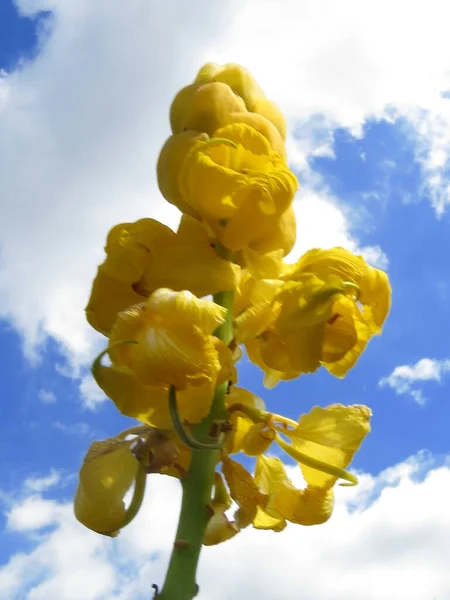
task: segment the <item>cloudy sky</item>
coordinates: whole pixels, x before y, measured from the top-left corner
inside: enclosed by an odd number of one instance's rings
[[[446,0],[164,0],[1,0],[0,5],[0,432],[0,600],[141,600],[151,598],[151,584],[163,581],[180,500],[176,482],[154,476],[150,481],[142,511],[114,542],[91,533],[74,522],[71,505],[78,467],[89,442],[112,435],[130,425],[98,391],[87,373],[90,361],[105,342],[86,325],[83,312],[108,229],[115,223],[151,216],[176,227],[179,214],[160,197],[155,180],[155,162],[162,143],[169,134],[168,105],[177,90],[191,81],[203,62],[238,62],[251,70],[267,93],[288,115],[288,156],[302,186],[295,201],[300,234],[291,259],[310,247],[343,245],[363,254],[373,263],[388,269],[393,289],[393,308],[382,337],[374,339],[356,367],[343,382],[321,373],[264,391],[259,371],[244,361],[239,382],[294,418],[315,404],[364,403],[373,408],[373,430],[352,466],[361,479],[358,488],[337,488],[337,506],[330,523],[314,528],[291,527],[279,534],[248,530],[224,545],[204,550],[199,576],[201,600],[243,599],[364,600],[450,600],[450,512],[450,450],[449,445],[450,331],[450,35],[450,6]]]

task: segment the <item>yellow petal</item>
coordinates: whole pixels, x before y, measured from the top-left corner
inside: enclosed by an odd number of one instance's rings
[[[212,334],[215,329],[225,321],[227,310],[211,301],[204,299],[199,299],[188,291],[182,291],[176,292],[167,288],[160,288],[153,293],[149,298],[147,302],[147,310],[180,325],[190,325],[199,327],[204,334]]]
[[[240,65],[229,63],[222,66],[214,63],[208,63],[200,69],[194,83],[199,84],[208,83],[212,81],[222,82],[229,86],[238,96],[243,99],[248,110],[252,111],[255,107],[255,103],[258,98],[264,97],[264,93],[249,71]]]
[[[222,463],[222,470],[229,488],[232,499],[238,504],[239,508],[235,515],[236,524],[241,529],[247,527],[254,519],[256,515],[258,506],[264,507],[266,503],[266,497],[260,492],[251,475],[241,464],[225,456]]]
[[[178,293],[162,289],[152,294],[147,301],[119,314],[110,336],[110,355],[116,365],[129,367],[143,384],[159,386],[173,385],[179,389],[184,389],[188,383],[199,385],[208,381],[215,381],[221,367],[211,332],[224,318],[224,309],[207,300],[200,300],[187,292]],[[136,340],[138,344],[116,344],[124,340]]]
[[[234,112],[229,115],[228,119],[228,123],[244,123],[250,126],[264,136],[269,142],[273,150],[278,154],[284,158],[286,158],[286,151],[283,139],[275,126],[267,119],[261,115],[253,112]]]
[[[79,474],[79,483],[75,497],[74,506],[76,518],[88,528],[107,535],[113,535],[119,530],[123,523],[126,511],[123,498],[137,476],[139,464],[129,448],[129,443],[111,439],[103,442],[94,442],[89,449]]]
[[[283,114],[279,107],[275,103],[271,101],[266,98],[258,98],[255,103],[253,111],[261,115],[266,118],[271,122],[272,122],[279,132],[284,141],[286,137],[286,122]]]
[[[260,507],[258,507],[257,513],[253,522],[253,527],[256,529],[267,530],[271,530],[277,532],[283,531],[287,524],[286,520],[282,517],[275,518],[275,517],[269,515],[265,510]]]
[[[262,528],[282,527],[285,520],[304,525],[311,525],[324,523],[331,516],[334,498],[332,490],[308,487],[302,490],[296,488],[287,476],[283,463],[277,458],[269,458],[262,455],[257,459],[257,465],[255,475],[255,481],[261,490],[268,495],[268,502],[263,513],[259,515],[259,520],[253,525]]]
[[[259,280],[263,280],[267,279],[272,280],[277,280],[281,278],[286,268],[286,266],[282,259],[283,255],[283,251],[279,249],[263,255],[249,248],[242,249],[241,258],[241,263],[249,272],[254,279]]]
[[[253,421],[243,413],[238,411],[233,412],[230,417],[230,421],[232,425],[232,430],[227,438],[225,447],[228,454],[234,454],[242,451],[243,445],[243,439],[253,424]],[[258,410],[265,410],[265,405],[262,399],[243,388],[232,386],[225,399],[227,409],[235,405],[242,404],[250,408]]]
[[[207,135],[198,131],[192,130],[183,131],[180,127],[180,132],[168,138],[165,143],[160,153],[157,164],[157,176],[159,189],[166,200],[180,209],[183,213],[187,213],[193,217],[197,217],[197,212],[185,201],[180,193],[178,178],[181,167],[189,151],[200,143],[208,139]]]
[[[270,390],[281,381],[294,379],[300,375],[300,372],[293,370],[287,358],[286,350],[280,341],[281,348],[276,349],[272,347],[273,353],[271,362],[277,364],[278,369],[272,368],[266,363],[261,354],[267,342],[260,338],[248,341],[245,345],[249,359],[263,370],[265,374],[264,381],[264,386]]]
[[[273,503],[275,509],[279,511],[287,521],[306,526],[322,524],[328,520],[332,513],[334,502],[334,495],[332,489],[325,489],[308,487],[302,490],[297,489],[287,480],[275,496]]]
[[[129,368],[112,365],[108,367],[100,365],[95,369],[94,376],[99,386],[103,391],[114,403],[118,409],[123,415],[134,418],[149,425],[162,429],[171,429],[173,426],[168,403],[169,388],[143,385]],[[189,386],[177,393],[177,401],[178,411],[182,420],[191,423],[198,423],[209,413],[214,393],[214,386],[208,382],[201,386],[195,387]]]
[[[172,132],[176,134],[182,132],[184,127],[183,123],[187,110],[192,103],[192,99],[199,85],[195,84],[191,84],[181,89],[176,95],[170,107],[170,123]]]
[[[123,283],[109,276],[100,268],[94,281],[88,304],[86,308],[86,317],[90,325],[99,332],[108,336],[117,317],[118,313],[143,300],[143,296],[135,292],[131,286]]]
[[[235,338],[237,343],[243,343],[255,338],[272,326],[278,317],[281,306],[278,302],[261,302],[251,306],[240,314],[236,319],[234,324]]]
[[[250,456],[257,456],[266,452],[271,445],[276,435],[275,431],[262,422],[260,423],[254,423],[248,431],[245,436],[242,443],[242,449],[244,453]]]
[[[245,102],[233,92],[228,85],[221,82],[212,82],[198,86],[192,94],[189,91],[189,98],[184,104],[184,112],[180,119],[181,129],[195,130],[204,132],[211,136],[218,129],[228,123],[229,115],[234,112],[246,112]],[[176,98],[174,102],[178,102]]]
[[[370,432],[370,422],[371,410],[365,406],[360,405],[346,406],[335,404],[325,408],[315,407],[308,413],[300,417],[298,427],[291,431],[286,433],[295,448],[300,452],[320,461],[341,469],[347,468],[366,435]],[[333,486],[337,477],[308,466],[300,464],[304,478],[309,486],[327,489]]]
[[[253,241],[251,245],[252,249],[262,254],[268,253],[275,250],[283,249],[283,256],[287,256],[294,246],[296,239],[296,218],[293,204],[291,204],[285,212],[280,217],[277,221],[275,226],[273,226],[258,239]]]

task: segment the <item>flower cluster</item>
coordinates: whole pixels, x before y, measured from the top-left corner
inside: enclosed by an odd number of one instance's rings
[[[215,471],[211,473],[209,516],[202,543],[209,546],[230,538],[246,526],[281,531],[288,521],[305,525],[321,524],[330,517],[333,505],[333,487],[339,478],[355,484],[356,478],[345,470],[370,429],[370,410],[364,406],[331,405],[324,408],[315,407],[296,421],[266,411],[263,400],[237,385],[237,363],[244,352],[263,371],[266,388],[321,368],[341,378],[353,367],[372,336],[380,333],[390,307],[390,288],[387,275],[344,248],[311,249],[292,265],[284,260],[296,241],[296,225],[292,202],[299,183],[287,164],[284,141],[287,128],[281,111],[263,92],[249,72],[241,66],[208,64],[201,68],[195,80],[176,95],[170,110],[171,135],[161,150],[157,167],[158,186],[165,199],[179,208],[182,214],[177,232],[150,218],[117,225],[107,235],[105,260],[98,269],[86,311],[88,323],[108,338],[108,347],[94,363],[93,374],[99,386],[123,414],[142,423],[108,440],[94,443],[84,461],[75,500],[76,517],[90,529],[112,536],[130,521],[139,507],[147,474],[156,472],[182,478],[188,477],[195,452],[213,452]],[[305,484],[301,490],[292,485],[281,460],[270,455],[275,446],[299,464]],[[256,465],[253,476],[233,455],[255,457]],[[134,483],[134,495],[129,507],[125,509],[124,495]],[[233,500],[239,506],[232,520],[227,514]],[[206,432],[201,441],[195,440],[195,433]],[[111,364],[101,363],[107,353]]]

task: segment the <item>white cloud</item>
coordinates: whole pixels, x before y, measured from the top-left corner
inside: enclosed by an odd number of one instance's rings
[[[102,391],[98,386],[90,373],[82,377],[79,389],[80,391],[80,395],[86,407],[92,409],[96,408],[100,404],[104,402],[107,399],[105,395]]]
[[[40,477],[30,477],[26,479],[24,483],[24,487],[29,491],[34,492],[42,492],[56,485],[60,482],[61,477],[59,472],[52,469],[48,476]]]
[[[55,393],[52,391],[47,390],[43,389],[40,389],[38,393],[38,397],[41,402],[45,404],[51,404],[55,403],[57,399]]]
[[[419,404],[423,405],[426,400],[421,389],[416,386],[417,382],[424,382],[431,381],[440,382],[443,375],[450,371],[450,359],[445,359],[439,360],[435,359],[423,358],[413,365],[403,365],[395,367],[391,374],[383,378],[379,382],[379,386],[383,387],[387,386],[395,390],[396,394],[403,395],[410,395]]]
[[[68,423],[63,423],[59,421],[53,422],[53,427],[63,433],[71,435],[85,436],[90,434],[91,430],[90,426],[86,422]]]
[[[337,488],[337,503],[332,519],[325,525],[311,528],[291,526],[279,534],[248,529],[226,544],[203,549],[198,579],[201,587],[198,599],[219,600],[232,597],[241,600],[252,597],[268,600],[279,594],[283,599],[360,600],[362,589],[367,600],[419,600],[450,597],[450,576],[447,566],[450,521],[446,491],[450,486],[450,467],[433,465],[429,455],[418,455],[375,476],[360,474],[360,485],[355,488]],[[63,600],[79,600],[81,589],[88,600],[138,600],[150,597],[150,584],[162,582],[175,529],[175,519],[178,513],[180,496],[177,481],[152,475],[142,509],[135,521],[114,540],[104,539],[84,529],[74,521],[71,506],[40,499],[47,512],[39,520],[16,519],[16,532],[30,536],[44,524],[54,523],[54,529],[43,533],[34,550],[27,554],[15,554],[0,571],[0,596],[10,600],[56,598]],[[16,508],[16,514],[23,514],[27,499]]]

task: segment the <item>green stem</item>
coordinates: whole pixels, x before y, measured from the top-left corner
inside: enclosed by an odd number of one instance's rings
[[[204,536],[209,519],[211,515],[209,507],[214,479],[215,468],[220,457],[220,449],[203,450],[193,450],[189,468],[182,481],[183,497],[177,533],[163,589],[158,596],[158,600],[192,600],[199,590],[196,581],[196,573]],[[194,438],[205,443],[218,441],[210,438],[211,426],[217,421],[226,420],[228,415],[225,405],[225,398],[228,387],[228,381],[217,387],[209,416],[193,429]],[[232,326],[234,291],[220,292],[214,296],[214,301],[228,310],[225,322],[216,330],[215,335],[226,343],[230,342],[233,337]]]

